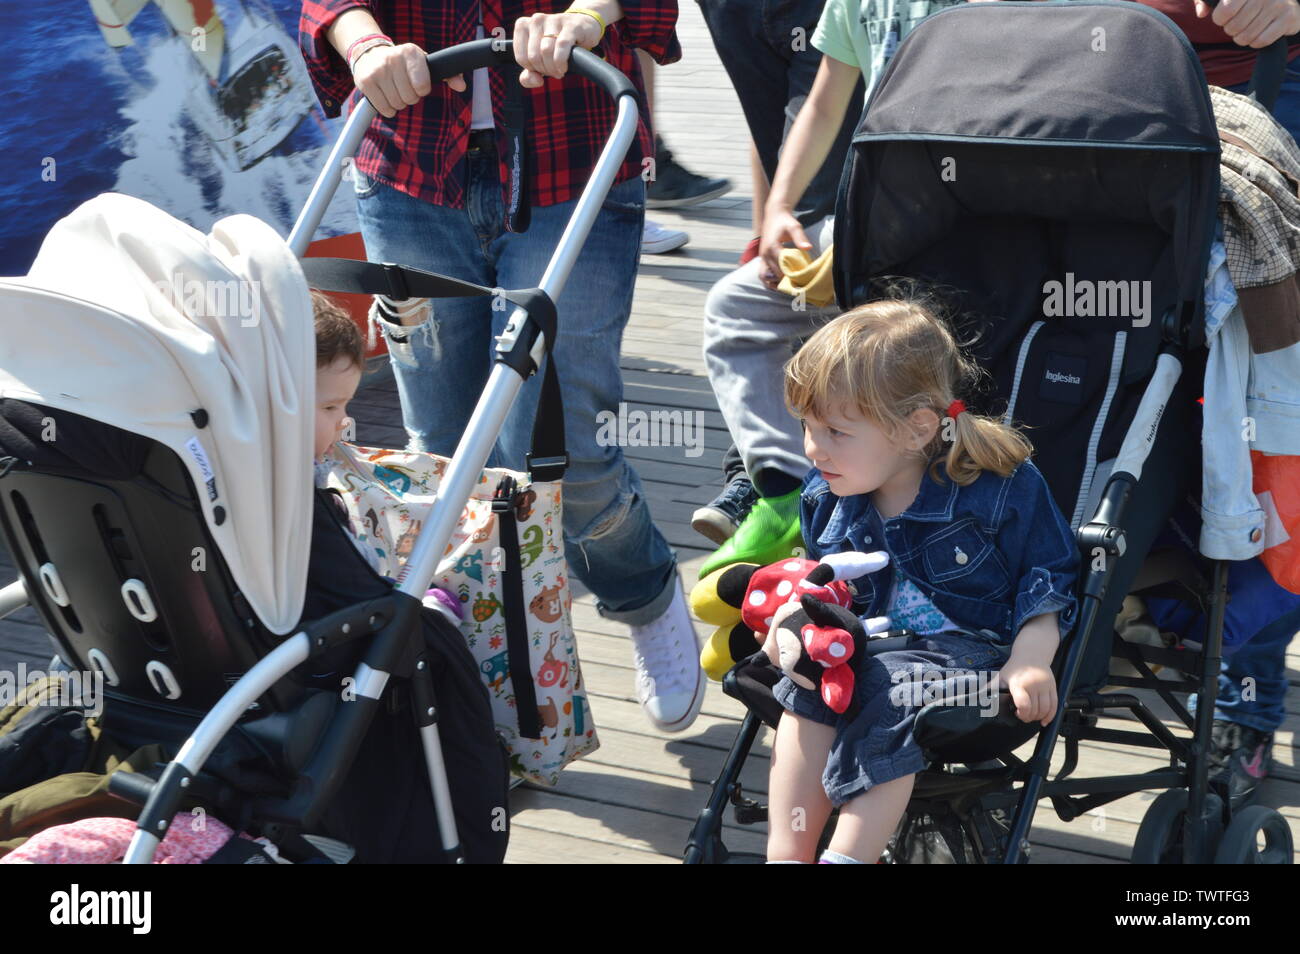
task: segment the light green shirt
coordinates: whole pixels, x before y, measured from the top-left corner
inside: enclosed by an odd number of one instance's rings
[[[862,71],[868,97],[900,43],[920,21],[934,11],[959,3],[963,0],[827,0],[821,17],[811,39],[812,45],[825,54]]]

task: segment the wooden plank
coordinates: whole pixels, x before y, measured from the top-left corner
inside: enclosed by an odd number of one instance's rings
[[[711,389],[707,392],[691,389],[661,385],[652,386],[635,382],[629,383],[625,381],[624,400],[632,407],[648,410],[661,409],[678,409],[686,411],[706,411],[719,416],[717,401]],[[725,423],[720,418],[714,418],[710,426],[724,427]],[[672,383],[673,379],[683,379],[686,375],[661,375]]]
[[[612,666],[583,655],[585,645],[581,633],[579,650],[585,682],[591,701],[593,721],[599,731],[604,724],[634,734],[649,735],[666,743],[682,740],[695,742],[701,740],[718,749],[730,746],[746,711],[740,703],[723,694],[718,683],[709,683],[700,716],[686,732],[668,737],[654,729],[636,701],[630,648],[622,666]]]
[[[613,768],[635,767],[654,775],[679,776],[683,774],[693,782],[711,787],[719,775],[727,750],[717,742],[733,740],[739,724],[729,725],[729,735],[719,738],[710,735],[666,741],[662,736],[614,728],[607,722],[596,723],[602,747],[581,761]],[[753,750],[740,774],[740,780],[747,794],[765,797],[768,790],[770,754],[765,744]],[[640,721],[648,727],[645,718]]]
[[[687,779],[655,775],[630,768],[615,768],[581,759],[563,772],[556,787],[545,793],[568,797],[570,801],[594,801],[604,806],[635,810],[644,814],[638,818],[642,822],[653,821],[653,832],[641,830],[638,837],[654,838],[666,832],[670,842],[653,841],[651,846],[661,851],[680,851],[699,812],[707,802],[708,786]],[[736,825],[729,812],[723,821],[723,829],[742,834],[752,832],[754,828]],[[644,815],[659,816],[648,820]]]
[[[613,804],[602,801],[568,798],[553,793],[521,788],[512,793],[511,804],[520,806],[512,816],[512,851],[518,842],[522,851],[529,851],[529,842],[552,843],[555,833],[579,838],[592,844],[590,857],[613,862],[619,858],[614,852],[641,852],[679,863],[694,820],[669,816],[628,805]],[[759,852],[765,851],[766,832],[760,828],[745,829],[730,827],[725,830],[724,839],[730,849]],[[620,856],[640,863],[646,860],[638,854]]]
[[[1079,851],[1066,848],[1062,848],[1040,843],[1031,837],[1031,850],[1028,864],[1053,864],[1051,865],[1084,863],[1091,864],[1124,864],[1123,860],[1111,857],[1092,855],[1086,855]]]
[[[626,389],[638,387],[655,392],[667,391],[697,397],[703,401],[710,401],[716,407],[713,388],[706,377],[690,373],[667,373],[663,371],[649,371],[634,367],[623,368],[623,373]]]
[[[518,819],[512,819],[512,831],[505,862],[512,864],[680,864],[680,858],[639,847],[634,847],[592,837],[590,832],[580,836],[562,833],[547,828],[545,823],[549,820],[543,812],[530,805],[530,810]],[[551,822],[565,828],[572,827],[564,820]],[[555,810],[563,817],[566,806]]]
[[[684,457],[677,461],[673,461],[644,457],[633,458],[633,465],[642,480],[651,480],[666,484],[696,488],[708,482],[717,480],[721,472],[720,461],[712,466],[694,464],[692,460]]]

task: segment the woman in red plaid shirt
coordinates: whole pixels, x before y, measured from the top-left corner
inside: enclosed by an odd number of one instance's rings
[[[300,43],[326,114],[338,115],[347,97],[365,94],[379,112],[356,156],[353,174],[360,225],[369,257],[439,272],[493,287],[515,288],[536,286],[613,126],[617,106],[598,86],[565,72],[572,47],[592,48],[634,81],[643,118],[647,113],[636,48],[665,64],[681,57],[675,34],[677,0],[576,0],[582,8],[559,11],[537,0],[305,0],[300,23]],[[596,597],[601,615],[632,627],[638,698],[654,726],[681,732],[695,720],[705,691],[695,634],[683,597],[672,550],[652,522],[639,479],[618,447],[597,443],[599,412],[617,412],[624,393],[618,358],[622,333],[629,318],[644,219],[644,160],[654,157],[653,137],[644,119],[558,301],[559,331],[554,350],[564,403],[570,464],[564,480],[564,522],[568,566]],[[509,313],[485,299],[465,299],[378,306],[377,317],[388,344],[412,449],[452,454],[490,370],[494,336],[501,333]],[[424,53],[483,37],[511,38],[521,70],[485,69],[432,86]],[[492,464],[523,469],[540,382],[536,375],[526,383],[500,437]],[[518,117],[526,117],[522,155],[512,153]],[[524,196],[530,207],[528,222],[520,218]]]

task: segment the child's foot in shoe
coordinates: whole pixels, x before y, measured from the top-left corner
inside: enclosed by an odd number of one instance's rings
[[[749,479],[742,474],[731,480],[717,497],[706,505],[696,510],[692,516],[692,528],[720,546],[733,535],[759,498]]]
[[[1232,810],[1236,811],[1251,802],[1257,793],[1259,784],[1268,776],[1271,765],[1272,733],[1265,733],[1252,727],[1217,719],[1213,721],[1209,757],[1209,776],[1226,784]]]
[[[638,699],[649,720],[660,731],[674,733],[684,731],[695,721],[701,707],[707,681],[699,663],[700,648],[679,580],[675,578],[673,600],[667,610],[658,618],[645,625],[631,627]]]
[[[802,543],[799,520],[800,491],[796,490],[780,497],[764,497],[759,499],[733,535],[705,563],[699,572],[701,578],[722,566],[742,562],[766,565],[790,556]]]

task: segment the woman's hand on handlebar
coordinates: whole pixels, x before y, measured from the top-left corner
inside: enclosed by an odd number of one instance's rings
[[[1209,17],[1229,35],[1236,44],[1257,49],[1265,48],[1280,38],[1300,32],[1300,3],[1295,0],[1222,0],[1213,8],[1203,0],[1194,0],[1196,13],[1199,18]]]
[[[383,117],[391,118],[400,110],[417,103],[431,92],[432,86],[425,52],[414,44],[407,43],[394,46],[376,46],[364,51],[353,62],[353,76],[356,86]],[[465,92],[466,86],[463,76],[457,75],[443,81],[459,92]]]
[[[561,78],[568,70],[570,53],[575,46],[590,50],[601,40],[602,28],[593,17],[580,13],[549,14],[539,13],[516,20],[513,38],[513,47],[516,60],[523,69],[520,75],[520,84],[526,88],[540,87],[547,77]]]

